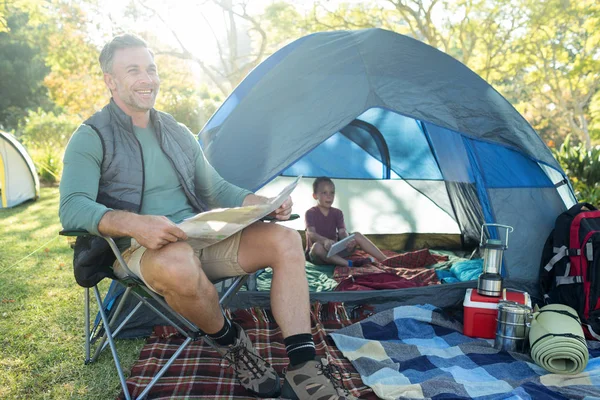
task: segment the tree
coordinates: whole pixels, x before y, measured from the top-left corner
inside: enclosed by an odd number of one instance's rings
[[[526,21],[522,8],[510,0],[466,0],[450,1],[428,0],[378,0],[365,4],[351,5],[343,4],[333,10],[326,1],[316,1],[311,11],[306,17],[312,24],[312,31],[346,29],[383,28],[407,35],[426,43],[454,57],[470,67],[488,81],[498,80],[502,75],[504,54],[509,53],[512,38],[523,26]],[[291,26],[311,26],[305,22]]]
[[[8,23],[6,18],[8,13],[7,11],[7,7],[6,3],[0,3],[0,33],[7,32],[9,31]]]
[[[528,6],[530,11],[528,24],[518,44],[517,51],[522,55],[514,69],[521,71],[523,81],[520,101],[530,103],[523,107],[533,119],[533,125],[548,137],[564,138],[570,131],[584,143],[587,149],[591,149],[590,122],[590,105],[593,97],[600,89],[600,5],[593,0],[568,1],[564,0],[551,0],[543,2],[531,1]]]
[[[27,113],[28,109],[42,107],[47,108],[51,106],[43,80],[48,70],[44,62],[44,48],[35,37],[40,26],[35,17],[36,10],[29,4],[20,2],[18,3],[2,3],[0,18],[0,27],[4,26],[4,29],[0,28],[0,94],[0,127],[7,130],[12,130],[16,128],[19,122]]]
[[[579,1],[559,0],[519,2],[512,0],[459,0],[455,1],[433,0],[380,0],[369,3],[351,6],[344,4],[334,8],[326,1],[316,1],[310,11],[300,19],[287,6],[272,6],[273,26],[289,36],[305,34],[309,31],[381,27],[411,36],[433,46],[463,62],[503,94],[511,103],[515,105],[542,136],[559,142],[571,131],[589,146],[594,129],[600,129],[599,97],[592,97],[598,92],[600,83],[600,28],[599,5],[592,0]],[[291,18],[298,21],[292,24]]]
[[[600,138],[600,90],[598,90],[595,95],[591,99],[589,108],[591,121],[589,126],[590,128],[590,135],[594,141],[594,142],[598,142]]]
[[[0,124],[6,129],[15,129],[31,110],[38,110],[58,112],[64,111],[82,118],[88,116],[100,106],[99,98],[105,98],[105,91],[97,61],[98,50],[89,41],[87,28],[89,24],[86,16],[77,3],[60,0],[52,0],[41,3],[36,1],[18,0],[3,7],[7,10],[8,32],[0,33],[0,92],[4,93],[0,98]]]
[[[89,17],[77,4],[58,2],[48,12],[53,21],[53,27],[47,32],[48,50],[45,60],[50,70],[49,74],[45,77],[44,82],[54,103],[68,114],[84,119],[90,116],[105,104],[109,92],[106,88],[102,78],[102,73],[98,61],[99,49],[90,41],[87,29]]]
[[[195,77],[189,65],[191,62],[187,60],[183,60],[163,55],[159,55],[156,60],[161,81],[160,93],[157,99],[156,107],[173,115],[176,120],[186,125],[194,134],[198,133],[204,124],[216,109],[222,98],[217,95],[211,94],[207,87],[199,85],[197,77]]]
[[[169,8],[172,12],[176,5],[166,5],[157,0],[137,0],[131,4],[128,15],[132,18],[139,18],[156,21],[170,32],[171,38],[162,38],[153,42],[155,52],[160,55],[167,55],[185,60],[193,61],[200,69],[205,77],[218,89],[222,96],[227,96],[236,85],[264,58],[267,45],[267,38],[260,19],[248,11],[250,0],[220,0],[188,2],[185,6],[187,13],[194,13],[210,31],[212,37],[203,36],[200,40],[212,42],[217,53],[217,63],[209,62],[205,54],[200,55],[191,50],[188,43],[182,40],[180,24],[163,16],[170,14]],[[205,11],[210,6],[218,8],[222,15],[222,25],[221,29],[215,26],[214,21],[207,17]],[[147,31],[147,37],[153,37]]]

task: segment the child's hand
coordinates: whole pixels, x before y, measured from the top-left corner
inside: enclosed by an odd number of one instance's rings
[[[323,243],[324,248],[328,251],[330,250],[331,246],[335,243],[334,241],[330,239],[326,239]]]
[[[346,243],[346,250],[350,252],[353,252],[355,249],[357,245],[356,241],[357,240],[353,239]]]

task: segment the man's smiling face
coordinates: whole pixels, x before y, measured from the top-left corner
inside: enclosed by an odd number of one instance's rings
[[[129,115],[137,113],[145,113],[154,107],[155,101],[159,90],[160,82],[156,65],[153,57],[149,50],[143,47],[132,47],[117,50],[114,55],[112,65],[112,69],[110,73],[105,73],[105,81],[112,93],[113,98],[119,107]]]

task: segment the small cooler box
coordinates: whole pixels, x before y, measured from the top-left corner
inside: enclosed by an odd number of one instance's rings
[[[498,301],[503,300],[512,301],[521,304],[525,304],[531,307],[531,301],[528,293],[508,290],[504,289],[501,297],[484,296],[477,293],[476,289],[467,289],[463,303],[464,309],[464,321],[463,334],[470,337],[494,339],[496,335],[496,331],[498,312]]]

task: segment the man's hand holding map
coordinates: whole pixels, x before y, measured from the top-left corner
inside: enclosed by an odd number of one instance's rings
[[[278,196],[268,199],[267,203],[232,208],[216,209],[198,214],[183,221],[178,225],[188,236],[188,241],[196,248],[204,248],[221,241],[271,213],[281,206],[290,195],[295,188],[298,182],[301,177],[299,177],[282,190]]]

